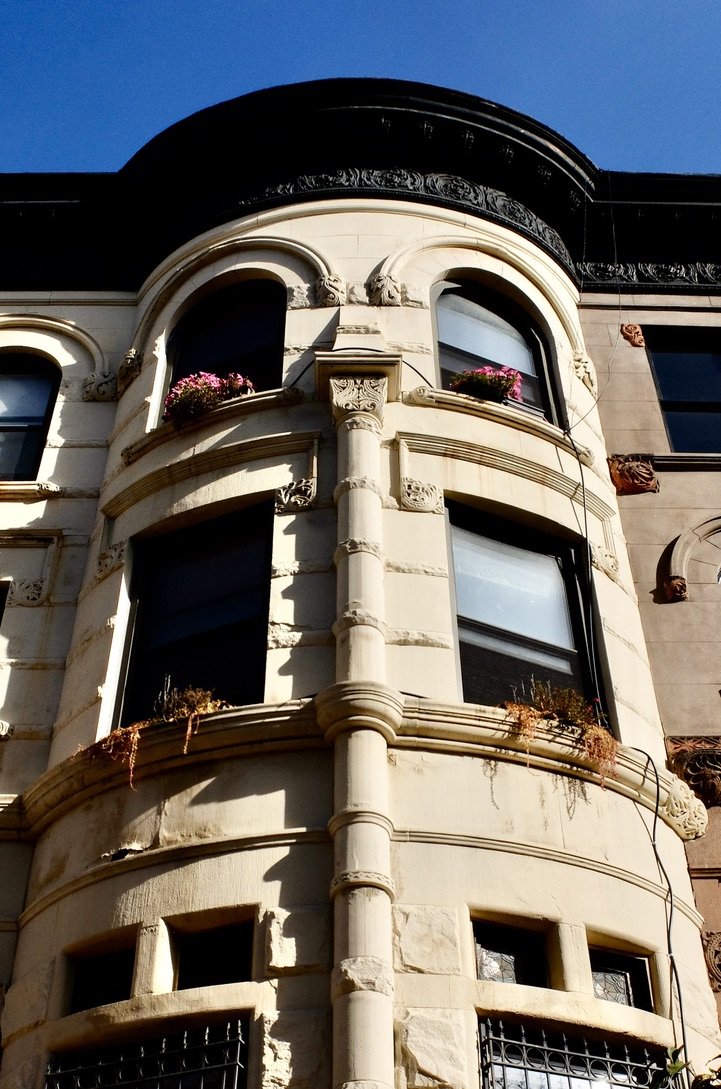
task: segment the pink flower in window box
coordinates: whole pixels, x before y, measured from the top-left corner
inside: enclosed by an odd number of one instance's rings
[[[490,365],[458,373],[450,382],[450,387],[452,391],[472,396],[480,399],[501,402],[507,398],[521,401],[521,373],[512,367],[495,367]]]

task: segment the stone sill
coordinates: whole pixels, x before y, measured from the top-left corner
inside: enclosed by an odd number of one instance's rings
[[[162,424],[139,440],[122,450],[121,455],[124,465],[131,465],[150,451],[162,445],[173,437],[190,433],[201,427],[223,423],[228,419],[233,419],[260,411],[288,407],[301,403],[304,399],[303,393],[295,387],[260,392],[231,399],[178,427],[169,421]]]
[[[483,400],[464,394],[422,386],[403,395],[403,402],[414,406],[433,407],[474,416],[522,431],[552,443],[572,456],[579,458],[583,465],[590,468],[595,461],[591,451],[577,442],[573,442],[560,428],[521,406]]]
[[[57,484],[39,481],[20,481],[14,482],[0,481],[0,501],[7,501],[30,502],[60,497],[64,494],[64,490]]]

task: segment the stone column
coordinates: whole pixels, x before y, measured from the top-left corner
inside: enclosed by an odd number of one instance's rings
[[[385,643],[380,455],[381,422],[386,389],[386,378],[331,378],[331,397],[338,430],[338,483],[334,495],[338,511],[336,655],[337,683],[316,697],[319,724],[335,747],[334,815],[328,825],[334,843],[334,876],[330,890],[334,903],[334,966],[331,984],[334,1028],[333,1089],[392,1089],[394,1078],[393,1027],[392,900],[387,744],[393,741],[402,716],[402,696],[385,685]]]

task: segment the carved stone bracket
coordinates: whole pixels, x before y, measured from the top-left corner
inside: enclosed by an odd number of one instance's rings
[[[138,349],[132,348],[125,353],[118,368],[117,381],[117,393],[119,396],[123,394],[141,372],[143,359],[142,354]]]
[[[442,514],[444,509],[443,496],[441,491],[436,485],[408,477],[403,477],[401,481],[401,509],[409,511]]]
[[[96,570],[96,577],[100,579],[108,575],[119,568],[124,564],[127,542],[123,540],[111,545],[100,552],[97,559]]]
[[[401,285],[399,281],[390,276],[378,273],[368,283],[368,296],[371,306],[400,306],[402,302]]]
[[[316,496],[316,479],[302,478],[277,488],[275,495],[275,514],[290,513],[310,509]]]
[[[44,603],[47,597],[50,581],[46,578],[37,578],[12,581],[6,602],[7,606],[36,606]]]
[[[619,564],[618,557],[612,552],[595,543],[591,543],[591,561],[593,566],[605,574],[614,581],[618,581],[619,571]]]
[[[347,414],[357,412],[367,413],[381,420],[387,391],[388,380],[384,377],[331,377],[330,382],[331,401],[336,419],[341,419]]]
[[[117,385],[115,376],[109,373],[99,373],[93,372],[83,381],[83,402],[111,402],[117,400]]]
[[[689,736],[667,738],[669,753],[669,766],[703,801],[709,807],[721,805],[721,737],[707,736]]]
[[[575,352],[573,356],[573,367],[576,375],[591,393],[595,396],[597,389],[597,385],[595,373],[593,366],[589,358],[582,352]]]
[[[623,337],[634,347],[645,347],[645,340],[641,326],[633,323],[629,323],[620,325],[620,331]]]
[[[687,581],[683,576],[677,575],[671,575],[664,579],[663,585],[665,598],[670,603],[688,600],[688,594]]]
[[[705,834],[708,824],[708,815],[704,803],[690,788],[683,780],[674,775],[669,785],[667,796],[661,807],[662,814],[683,839],[689,840],[697,838]]]
[[[334,307],[342,305],[346,302],[347,294],[347,288],[344,280],[338,275],[329,274],[319,277],[314,283],[314,298],[317,307]]]
[[[702,932],[702,938],[707,968],[711,985],[713,991],[717,992],[721,991],[721,932]]]
[[[655,472],[652,454],[633,453],[635,454],[613,454],[609,456],[608,461],[610,476],[618,495],[626,495],[639,494],[646,492],[658,492],[660,485]]]

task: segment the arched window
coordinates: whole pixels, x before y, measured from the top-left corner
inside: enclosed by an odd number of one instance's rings
[[[36,480],[60,380],[60,369],[46,358],[26,352],[15,351],[0,354],[0,481]]]
[[[436,303],[438,346],[442,388],[449,388],[454,377],[461,372],[487,366],[495,368],[510,367],[520,372],[522,404],[539,414],[552,418],[553,405],[550,393],[547,357],[542,340],[525,312],[509,300],[485,289],[481,284],[467,283],[448,283],[443,286]]]
[[[276,281],[264,279],[239,282],[223,287],[199,301],[181,318],[169,338],[167,354],[171,369],[171,385],[180,379],[203,370],[224,377],[233,371],[251,379],[257,391],[281,387],[285,321],[287,302],[286,288]]]
[[[573,547],[555,538],[503,522],[475,510],[449,503],[456,597],[458,633],[464,700],[470,702],[493,705],[515,698],[522,702],[534,683],[584,692],[589,689],[590,653],[585,641],[582,567]]]
[[[233,706],[261,702],[264,694],[273,517],[272,503],[267,502],[159,536],[139,540],[134,547],[132,586],[132,634],[121,720],[124,725],[145,719],[154,712],[165,686],[182,690],[188,687],[207,689]]]

